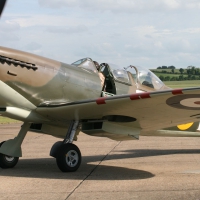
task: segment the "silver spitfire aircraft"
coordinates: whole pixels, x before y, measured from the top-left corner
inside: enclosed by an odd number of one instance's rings
[[[77,140],[77,135],[81,131],[92,136],[107,137],[116,140],[138,140],[140,135],[151,136],[182,136],[195,137],[200,136],[200,133],[196,132],[199,123],[200,113],[200,88],[177,89],[172,90],[166,86],[161,80],[148,70],[133,66],[125,67],[107,63],[103,63],[99,64],[90,58],[85,58],[77,61],[71,64],[66,64],[50,59],[28,53],[3,47],[0,47],[0,114],[14,119],[20,120],[24,122],[19,133],[15,138],[0,143],[0,168],[11,168],[15,166],[22,155],[21,146],[28,130],[30,130],[55,136],[65,139],[54,144],[49,154],[55,158],[60,171],[67,172],[77,171],[81,163],[81,153],[77,146],[73,144],[73,140]],[[0,16],[6,1],[5,0],[0,0]]]

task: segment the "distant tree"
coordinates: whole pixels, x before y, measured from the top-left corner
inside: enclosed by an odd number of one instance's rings
[[[184,71],[184,70],[185,69],[181,68],[179,70],[182,75]]]
[[[171,68],[172,73],[174,74],[174,68]]]
[[[162,66],[162,69],[167,69],[167,66]]]
[[[183,75],[180,75],[179,78],[180,81],[184,80],[184,79]]]
[[[170,81],[170,76],[166,76],[164,79],[164,81]]]
[[[191,78],[191,80],[196,80],[196,78],[194,74]]]
[[[195,68],[195,75],[199,75],[200,71],[199,73],[199,68]]]
[[[170,81],[175,81],[176,79],[174,75],[173,77],[171,77]]]
[[[168,69],[176,69],[175,66],[171,65],[172,66],[168,66]]]
[[[191,69],[191,74],[195,75],[195,68],[194,65]]]
[[[164,76],[160,75],[159,78],[161,81],[164,81]]]
[[[161,69],[163,68],[159,66],[158,68],[157,66],[157,69]]]
[[[191,73],[191,69],[189,68],[187,68],[187,74],[190,75]]]

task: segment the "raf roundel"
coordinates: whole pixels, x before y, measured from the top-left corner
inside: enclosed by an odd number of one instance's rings
[[[181,94],[183,95],[178,95],[171,97],[170,98],[166,100],[166,103],[170,106],[176,108],[190,110],[200,110],[200,95],[198,94]]]

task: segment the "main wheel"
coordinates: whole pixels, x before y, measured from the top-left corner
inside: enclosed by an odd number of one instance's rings
[[[65,144],[63,144],[60,148],[56,158],[57,165],[62,172],[72,172],[76,171],[79,167],[81,163],[81,153],[79,149],[76,145],[69,143]]]
[[[5,169],[8,168],[13,168],[18,162],[19,158],[17,157],[13,157],[5,155],[0,153],[0,167]]]

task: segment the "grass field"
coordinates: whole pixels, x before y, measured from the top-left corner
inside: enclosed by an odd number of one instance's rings
[[[189,80],[187,81],[168,81],[164,82],[168,87],[175,88],[181,88],[196,87],[200,87],[200,80]]]
[[[5,124],[16,123],[20,123],[20,121],[14,120],[6,117],[0,116],[0,124]]]
[[[172,74],[160,73],[156,73],[158,72],[154,73],[155,75],[159,77],[160,76],[165,76],[163,77],[169,76],[170,78],[173,77],[179,77],[181,74]],[[186,74],[182,74],[184,77],[188,77],[188,75]],[[199,77],[199,75],[195,75],[195,77]]]

